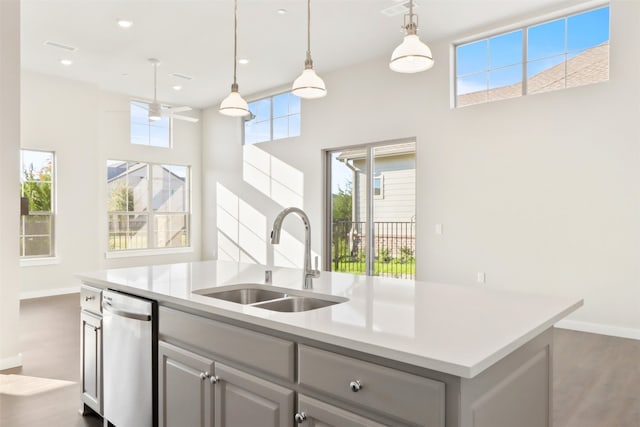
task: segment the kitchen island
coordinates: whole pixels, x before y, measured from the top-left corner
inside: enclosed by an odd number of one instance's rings
[[[300,423],[323,423],[336,426],[361,425],[486,426],[550,426],[553,343],[553,324],[581,306],[583,300],[516,293],[479,286],[464,286],[323,272],[313,283],[313,289],[302,290],[301,270],[273,267],[270,283],[266,285],[265,266],[217,261],[198,262],[108,270],[78,275],[84,283],[99,289],[107,288],[157,301],[159,307],[158,346],[158,376],[159,422],[160,426],[183,425],[246,425],[259,418],[261,425],[285,426]],[[332,305],[303,312],[281,312],[215,298],[206,294],[249,286],[283,291],[333,301]],[[188,390],[189,383],[200,384]]]

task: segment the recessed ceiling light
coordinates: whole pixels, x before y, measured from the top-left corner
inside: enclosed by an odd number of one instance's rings
[[[179,85],[174,85],[172,88],[174,89],[172,90],[179,91],[182,89],[182,86]]]
[[[238,60],[239,64],[244,65],[248,64],[250,61],[250,60],[246,58],[242,58]]]
[[[287,12],[287,10],[283,8],[277,9],[277,14],[281,15],[285,15]]]
[[[121,19],[117,21],[117,24],[122,28],[130,28],[133,24],[133,22],[128,20]]]
[[[70,66],[73,62],[72,60],[68,59],[62,59],[61,58],[60,63],[65,66]]]

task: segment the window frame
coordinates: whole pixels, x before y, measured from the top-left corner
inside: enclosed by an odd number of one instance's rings
[[[20,196],[23,197],[24,190],[22,176],[24,171],[23,166],[23,152],[30,152],[51,154],[50,209],[47,213],[42,213],[46,211],[30,211],[28,215],[20,215],[20,220],[19,241],[21,242],[19,256],[20,262],[22,266],[35,265],[43,265],[57,263],[57,256],[56,252],[57,248],[57,236],[55,231],[56,213],[57,205],[56,201],[57,187],[57,157],[55,151],[39,149],[20,148]],[[26,216],[49,216],[49,255],[42,254],[34,255],[24,255],[26,247],[25,243],[27,238],[34,235],[28,235],[24,233],[26,226],[24,221]],[[36,235],[40,237],[46,235]]]
[[[149,109],[151,102],[145,100],[139,99],[129,99],[129,141],[130,145],[144,147],[163,149],[169,149],[173,148],[173,118],[167,115],[166,119],[168,124],[167,134],[168,141],[166,146],[155,145],[151,144],[151,134],[152,122],[148,120],[146,122],[148,132],[146,144],[141,144],[133,142],[132,134],[133,130],[132,123],[133,125],[132,105],[135,103],[141,104],[145,104]],[[163,120],[161,118],[160,122]]]
[[[302,114],[302,103],[300,98],[296,96],[299,101],[300,103],[300,111],[296,114],[289,114],[282,116],[274,117],[274,98],[288,93],[291,96],[295,96],[290,90],[276,93],[270,95],[254,99],[248,102],[249,105],[259,101],[269,99],[269,136],[268,140],[246,143],[246,124],[255,117],[252,112],[247,118],[243,118],[242,123],[242,145],[252,145],[271,142],[301,136]],[[288,134],[286,137],[274,139],[274,119],[285,117],[297,116],[300,118],[300,124],[299,133],[295,135]]]
[[[188,165],[163,162],[149,162],[130,160],[107,159],[107,172],[110,162],[121,162],[127,165],[127,173],[131,163],[142,164],[147,170],[146,177],[147,181],[146,196],[147,211],[110,211],[107,203],[106,215],[107,217],[106,226],[107,243],[106,252],[106,258],[114,258],[160,254],[189,252],[193,252],[192,240],[192,166]],[[185,178],[186,182],[185,201],[185,211],[159,211],[153,208],[153,200],[154,194],[153,189],[154,177],[153,168],[158,167],[162,168],[166,166],[171,167],[182,167],[186,168]],[[147,238],[146,247],[142,248],[111,249],[110,219],[112,215],[146,215]],[[187,244],[183,246],[157,246],[157,233],[155,229],[155,220],[157,216],[185,215],[185,221]],[[109,199],[109,181],[107,176],[107,199]]]
[[[457,73],[458,59],[457,51],[458,47],[490,39],[518,31],[522,31],[522,69],[521,94],[515,98],[546,92],[529,93],[527,82],[527,74],[529,61],[528,54],[528,33],[531,28],[563,19],[567,20],[573,17],[606,8],[610,9],[611,5],[609,1],[595,0],[523,21],[459,39],[450,44],[451,58],[451,108],[456,109],[498,101],[515,97],[488,100],[473,104],[458,106],[458,77]],[[581,85],[586,86],[597,83],[601,83],[610,80],[605,80]],[[611,32],[611,22],[609,18],[609,43]],[[564,54],[566,63],[566,44]],[[492,68],[485,71],[490,72]],[[561,89],[568,89],[568,86]],[[565,33],[565,38],[569,37]]]

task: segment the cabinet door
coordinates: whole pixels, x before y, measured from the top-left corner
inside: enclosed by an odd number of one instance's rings
[[[294,408],[294,391],[222,364],[216,362],[215,371],[218,380],[215,401],[215,407],[216,427],[282,427],[293,426]]]
[[[311,427],[384,427],[384,425],[342,409],[336,407],[301,394],[298,395],[298,410],[297,417],[300,417],[300,424]]]
[[[102,332],[101,334],[102,322],[101,317],[82,310],[81,315],[81,353],[82,361],[81,365],[82,395],[82,399],[83,403],[102,415]]]
[[[160,427],[213,427],[213,402],[214,384],[210,381],[214,366],[212,360],[198,355],[186,350],[161,341],[158,346],[158,365],[159,369],[158,384],[159,390],[158,394],[159,422]]]

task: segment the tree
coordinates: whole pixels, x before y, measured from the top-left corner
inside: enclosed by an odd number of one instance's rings
[[[134,211],[134,200],[133,189],[126,184],[119,184],[115,189],[110,192],[109,211],[114,212],[123,212]]]
[[[52,165],[49,161],[40,171],[35,171],[33,164],[30,164],[28,168],[23,170],[24,181],[22,183],[22,196],[29,198],[29,210],[35,212],[50,212],[52,207],[51,202],[51,179]]]
[[[338,193],[333,195],[333,210],[332,212],[333,222],[346,221],[352,221],[352,193],[351,182],[347,181],[345,190],[338,186]]]

